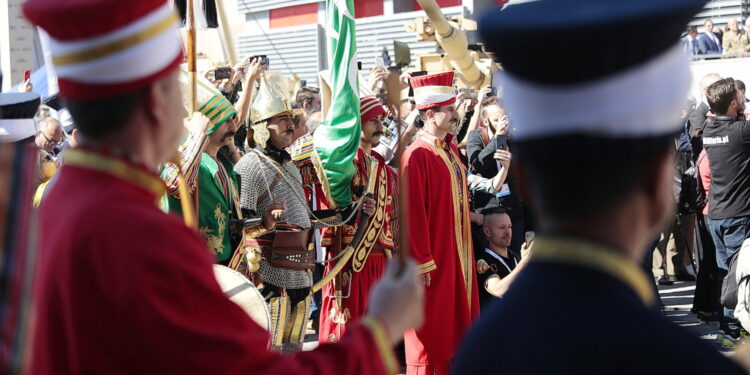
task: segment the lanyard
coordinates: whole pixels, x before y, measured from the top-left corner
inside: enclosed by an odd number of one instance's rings
[[[513,272],[509,266],[502,257],[497,254],[491,250],[487,248],[486,247],[485,252],[486,252],[501,262],[509,272]],[[516,267],[518,264],[517,260],[513,257],[515,263],[514,267]]]

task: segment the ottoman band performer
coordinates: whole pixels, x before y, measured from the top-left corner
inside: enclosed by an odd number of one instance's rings
[[[241,212],[238,208],[239,197],[236,173],[232,170],[234,163],[218,151],[223,145],[229,145],[235,149],[233,141],[237,130],[237,110],[225,97],[206,80],[199,76],[197,87],[197,103],[198,111],[209,119],[210,127],[204,132],[193,130],[179,147],[181,162],[191,194],[196,194],[198,221],[198,227],[212,254],[219,264],[227,265],[234,250],[239,244],[239,236],[235,236],[235,241],[231,241],[230,222],[243,219]],[[170,161],[162,172],[169,194],[166,204],[171,212],[181,213],[181,199],[177,181],[178,167]],[[180,79],[183,90],[183,97],[187,98],[187,72],[181,70]]]
[[[410,254],[417,261],[426,286],[425,324],[421,328],[407,332],[405,338],[407,374],[447,374],[457,345],[479,312],[478,296],[470,227],[467,179],[467,173],[460,160],[457,148],[452,142],[458,122],[453,85],[454,71],[414,77],[410,80],[414,89],[416,106],[425,125],[415,140],[403,154],[402,163],[406,186],[402,187],[408,189],[408,240]]]
[[[386,111],[375,96],[368,96],[360,99],[360,112],[362,127],[360,143],[354,162],[356,170],[351,184],[353,199],[359,199],[370,182],[375,203],[375,211],[366,224],[363,240],[353,246],[352,255],[348,257],[342,256],[341,252],[351,245],[360,222],[356,224],[324,229],[322,245],[327,246],[329,259],[340,259],[327,264],[326,275],[337,271],[331,283],[327,283],[323,288],[323,301],[320,322],[319,340],[321,343],[338,341],[344,333],[348,325],[363,316],[367,309],[367,298],[372,287],[383,274],[387,260],[394,248],[395,219],[394,215],[397,175],[386,163],[384,158],[372,149],[379,144],[384,129],[382,121]],[[336,264],[339,261],[348,263],[338,270]]]
[[[317,211],[310,211],[302,185],[300,173],[291,161],[291,156],[284,149],[291,144],[294,128],[291,118],[291,108],[285,99],[272,88],[263,75],[258,93],[253,103],[252,122],[253,137],[258,147],[248,152],[235,166],[235,170],[241,177],[240,202],[246,217],[260,219],[257,225],[245,228],[246,239],[244,253],[250,271],[257,270],[263,285],[261,292],[269,302],[272,331],[272,345],[274,349],[283,352],[292,352],[301,350],[311,306],[312,269],[315,263],[315,253],[311,238],[311,229],[340,224],[354,219],[358,203],[337,209]],[[364,206],[366,214],[373,214],[374,204],[370,198]]]

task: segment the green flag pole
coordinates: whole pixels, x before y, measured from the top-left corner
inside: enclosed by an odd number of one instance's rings
[[[326,116],[314,135],[315,152],[312,159],[318,168],[325,193],[330,204],[335,207],[346,205],[351,202],[350,183],[355,171],[353,161],[358,149],[361,129],[360,116],[358,77],[356,58],[356,38],[353,0],[326,0],[326,28],[328,60],[330,64],[331,104]]]

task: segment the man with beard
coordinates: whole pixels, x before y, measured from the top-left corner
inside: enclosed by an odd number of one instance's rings
[[[343,224],[342,217],[349,219],[355,217],[354,204],[338,210],[311,211],[307,203],[300,173],[292,162],[290,154],[284,149],[291,144],[294,132],[291,107],[279,94],[275,93],[263,76],[258,93],[253,104],[252,118],[254,139],[259,146],[246,154],[235,166],[235,170],[241,177],[241,208],[248,218],[259,218],[259,224],[245,230],[247,237],[242,253],[248,264],[248,269],[253,272],[257,271],[263,283],[261,292],[269,302],[271,318],[272,348],[277,351],[289,353],[299,351],[302,347],[311,306],[312,269],[314,268],[315,250],[310,240],[312,230],[326,226]],[[374,210],[374,202],[370,201],[364,205],[365,213],[372,214]]]
[[[513,229],[511,219],[506,210],[501,207],[494,207],[483,211],[483,233],[488,241],[488,246],[481,251],[477,249],[476,256],[477,260],[476,265],[477,279],[481,309],[484,310],[495,297],[502,297],[519,272],[529,260],[527,254],[521,257],[509,249],[511,242]]]
[[[364,193],[371,192],[375,200],[375,210],[367,225],[361,243],[352,244],[353,237],[357,228],[361,223],[325,229],[323,233],[322,245],[328,247],[328,259],[336,258],[350,245],[354,246],[351,257],[344,257],[341,261],[348,262],[334,277],[333,281],[324,286],[322,308],[320,319],[319,341],[322,343],[339,341],[351,323],[358,321],[367,312],[367,298],[372,287],[384,272],[387,258],[394,249],[395,213],[396,176],[383,157],[372,149],[379,144],[384,130],[382,122],[386,111],[375,96],[368,96],[360,99],[360,108],[362,129],[359,148],[354,159],[356,170],[352,182],[352,198],[357,201]],[[326,276],[336,267],[337,262],[330,262],[326,269]]]
[[[205,133],[193,132],[181,146],[182,161],[188,180],[188,184],[191,196],[186,199],[193,199],[192,194],[197,194],[197,207],[198,227],[211,252],[220,264],[227,265],[239,240],[231,241],[230,222],[234,219],[242,219],[241,211],[237,207],[239,198],[236,175],[233,171],[234,162],[217,151],[227,145],[233,158],[239,159],[238,150],[233,140],[238,128],[236,122],[237,112],[233,105],[217,90],[209,82],[199,79],[197,102],[198,111],[210,119],[211,125]],[[177,181],[177,169],[174,164],[169,163],[161,175],[167,183],[169,195],[167,204],[171,212],[181,213],[180,197]],[[187,74],[182,70],[181,81],[185,90],[187,82]]]
[[[458,343],[468,329],[473,319],[478,316],[479,306],[472,248],[466,171],[459,159],[457,148],[452,143],[459,117],[455,107],[455,94],[452,87],[454,72],[444,72],[411,78],[415,99],[424,127],[418,134],[414,143],[407,149],[402,158],[403,171],[405,175],[407,194],[408,221],[409,253],[416,260],[426,288],[425,305],[425,322],[422,328],[405,332],[407,374],[446,374]]]

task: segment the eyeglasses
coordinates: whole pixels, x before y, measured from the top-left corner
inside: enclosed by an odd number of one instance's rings
[[[47,142],[56,145],[62,143],[66,140],[65,139],[57,140],[48,138],[44,133],[40,131],[40,133],[44,138]]]

